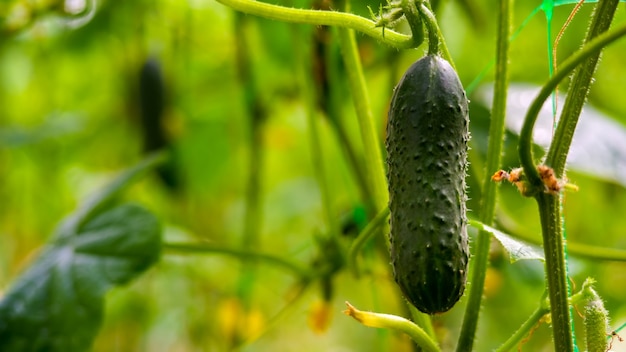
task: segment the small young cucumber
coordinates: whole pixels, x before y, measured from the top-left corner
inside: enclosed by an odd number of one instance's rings
[[[455,71],[447,61],[435,55],[427,55],[413,64],[404,75],[395,89],[389,112],[386,143],[390,200],[391,249],[390,253],[395,279],[405,296],[416,308],[425,313],[432,314],[448,311],[460,298],[465,288],[469,254],[467,232],[465,180],[467,162],[468,124],[468,106],[464,90]]]

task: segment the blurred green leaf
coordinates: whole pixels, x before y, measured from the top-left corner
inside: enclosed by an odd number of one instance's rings
[[[144,175],[155,167],[162,164],[167,159],[167,154],[160,152],[152,154],[134,166],[119,175],[114,180],[84,202],[83,206],[75,212],[74,216],[68,217],[61,225],[57,231],[57,237],[60,238],[72,236],[81,231],[87,222],[105,209],[111,206],[117,195],[132,183]]]
[[[623,125],[595,109],[588,104],[582,112],[573,142],[568,155],[567,164],[569,169],[585,173],[603,180],[610,180],[626,187],[626,129]],[[539,91],[540,87],[528,84],[510,84],[507,100],[507,115],[506,126],[509,131],[519,134],[528,107]],[[553,129],[553,118],[551,102],[547,101],[540,112],[533,134],[533,138],[535,143],[545,148],[549,146],[552,139]],[[493,93],[493,86],[483,86],[478,92],[477,99],[487,105],[491,100]],[[557,102],[565,102],[565,94],[558,94]],[[561,115],[562,103],[557,108],[557,116]]]
[[[137,205],[126,204],[109,209],[92,218],[76,233],[58,237],[49,243],[35,262],[16,282],[0,304],[0,351],[79,351],[88,349],[102,322],[105,292],[113,286],[123,284],[136,277],[158,260],[161,244],[161,231],[155,216]]]
[[[104,295],[112,286],[123,284],[136,277],[158,260],[161,250],[161,230],[156,217],[140,206],[129,204],[113,206],[112,202],[121,191],[140,176],[164,160],[164,154],[155,154],[124,172],[88,200],[76,212],[65,219],[58,228],[54,237],[44,248],[41,254],[34,263],[15,283],[0,303],[0,351],[79,351],[88,349],[103,320]]]

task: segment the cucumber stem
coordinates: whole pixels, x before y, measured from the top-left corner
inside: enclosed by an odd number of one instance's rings
[[[440,34],[438,30],[436,20],[431,12],[425,6],[422,8],[423,4],[421,3],[419,4],[421,13],[419,17],[423,16],[425,20],[428,31],[428,55],[439,55],[439,36]],[[426,9],[426,11],[423,10]]]
[[[406,19],[411,30],[412,35],[415,47],[419,46],[423,41],[424,34],[423,33],[423,27],[422,18],[416,6],[416,1],[422,1],[420,0],[402,0],[400,5]]]
[[[441,32],[439,27],[435,16],[429,7],[428,3],[422,2],[420,5],[419,10],[424,20],[428,29],[429,35],[429,48],[428,53],[434,55],[439,53],[439,49],[441,49],[441,54],[444,59],[446,59],[455,70],[456,72],[456,67],[447,47],[445,40]]]

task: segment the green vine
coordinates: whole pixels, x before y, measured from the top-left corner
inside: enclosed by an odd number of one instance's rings
[[[561,178],[564,173],[566,160],[581,111],[586,100],[595,70],[600,56],[600,51],[593,55],[591,55],[588,59],[575,73],[567,93],[567,96],[560,119],[559,124],[555,132],[554,138],[547,155],[546,164],[553,167],[556,177]],[[595,11],[595,16],[589,29],[585,41],[588,42],[602,33],[607,31],[613,19],[619,0],[608,0],[599,2]]]
[[[506,110],[506,100],[508,88],[508,77],[509,37],[512,9],[512,0],[505,0],[500,2],[498,14],[498,28],[496,58],[496,72],[491,124],[490,125],[488,150],[486,168],[487,172],[483,182],[481,201],[480,219],[484,224],[492,225],[495,213],[495,208],[497,196],[497,188],[495,183],[491,181],[490,173],[500,167],[505,131],[504,125]],[[485,231],[480,230],[474,247],[473,268],[470,281],[470,288],[466,310],[456,351],[468,351],[472,350],[479,317],[488,263],[491,235]]]
[[[547,299],[547,292],[545,292],[537,308],[514,334],[499,347],[496,350],[496,352],[504,352],[512,350],[521,343],[523,339],[529,335],[537,325],[541,323],[543,318],[547,317],[550,312],[550,303]],[[571,296],[568,301],[568,304],[572,306],[582,303],[588,303],[598,299],[597,295],[592,287],[594,280],[589,278],[584,282],[580,291]]]
[[[418,45],[422,43],[424,35],[423,30],[423,24],[422,17],[417,8],[415,0],[402,0],[400,4],[402,14],[403,14],[407,21],[414,39],[414,43]]]
[[[294,37],[294,45],[299,64],[297,72],[301,83],[300,85],[305,102],[307,114],[308,130],[310,134],[310,140],[311,154],[315,176],[320,189],[320,194],[326,222],[328,227],[328,232],[331,237],[338,235],[338,226],[335,219],[335,214],[328,180],[326,176],[321,137],[320,133],[318,117],[316,113],[315,92],[310,88],[313,84],[306,73],[311,71],[310,53]]]
[[[538,94],[531,104],[526,114],[520,135],[519,150],[520,161],[524,170],[524,174],[531,186],[535,188],[530,193],[535,193],[543,190],[543,185],[535,164],[532,149],[532,132],[540,111],[544,103],[561,81],[570,75],[583,61],[596,54],[605,47],[626,35],[626,24],[622,24],[617,28],[599,35],[585,44],[582,49],[576,52],[561,64],[552,78],[543,86]],[[560,124],[561,127],[565,122]]]
[[[595,70],[600,51],[604,47],[624,34],[619,34],[624,25],[616,31],[599,35],[608,29],[617,5],[618,0],[609,0],[598,4],[586,40],[587,44],[578,52],[567,60],[553,77],[542,89],[528,111],[520,136],[520,159],[531,188],[530,192],[536,199],[539,208],[546,261],[546,271],[551,307],[554,347],[560,351],[574,351],[574,339],[569,307],[567,302],[568,296],[567,270],[565,256],[561,210],[561,199],[559,195],[544,193],[542,180],[534,163],[531,150],[532,130],[540,108],[561,80],[585,60],[588,60],[576,73],[572,82],[563,114],[548,154],[547,165],[552,165],[554,159],[558,159],[556,177],[562,176],[566,158],[574,131]]]
[[[308,281],[317,276],[317,274],[295,262],[282,257],[264,253],[261,253],[251,249],[250,250],[244,249],[223,247],[219,245],[192,243],[164,243],[163,247],[166,252],[173,254],[179,253],[194,254],[221,254],[235,257],[241,260],[247,260],[252,259],[275,265],[291,271],[303,281]]]
[[[216,0],[219,2],[236,10],[246,13],[259,16],[270,19],[293,23],[334,26],[347,29],[353,29],[363,33],[384,43],[398,49],[407,49],[416,47],[421,44],[421,40],[410,35],[402,34],[386,28],[377,26],[376,22],[357,15],[345,12],[300,9],[264,3],[259,1],[245,0]]]
[[[444,59],[446,59],[456,71],[456,67],[447,47],[447,45],[442,33],[441,32],[436,19],[429,6],[425,3],[421,3],[419,9],[425,22],[428,29],[429,37],[429,54],[438,54],[441,48],[441,53]]]
[[[251,249],[260,246],[260,233],[262,226],[262,182],[264,153],[263,142],[264,125],[266,118],[266,111],[259,94],[248,49],[248,37],[245,31],[249,23],[255,19],[247,18],[242,13],[236,13],[233,28],[233,36],[236,42],[235,51],[236,66],[239,82],[243,92],[243,105],[248,119],[250,123],[248,171],[245,198],[244,226],[240,244],[243,249]],[[238,295],[245,310],[249,309],[251,303],[256,274],[255,264],[253,260],[245,260],[242,265],[237,285]],[[235,341],[236,345],[242,341]]]
[[[349,87],[352,94],[363,143],[366,160],[366,169],[370,187],[372,188],[377,210],[386,207],[388,199],[387,186],[383,164],[383,160],[378,135],[376,130],[368,93],[354,33],[350,29],[344,28],[339,29],[339,42],[348,78]],[[348,11],[349,4],[346,2],[344,10]]]
[[[387,219],[389,215],[390,211],[388,207],[384,207],[368,224],[359,234],[355,240],[353,241],[349,251],[348,258],[349,264],[352,269],[355,276],[359,277],[358,256],[362,248],[373,235],[377,233],[378,229],[382,227]]]
[[[550,305],[543,299],[539,306],[529,317],[516,332],[499,347],[496,350],[496,352],[505,352],[513,350],[515,346],[519,344],[522,339],[528,335],[532,330],[536,326],[541,322],[541,319],[545,317],[550,311]]]

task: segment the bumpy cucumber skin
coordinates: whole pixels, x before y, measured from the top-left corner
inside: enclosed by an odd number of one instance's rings
[[[406,298],[419,310],[429,315],[448,311],[461,297],[465,288],[469,254],[467,232],[465,178],[467,165],[468,121],[468,105],[464,90],[456,73],[447,61],[435,55],[428,55],[412,64],[395,88],[389,112],[386,143],[390,200],[391,250],[391,263],[394,269],[394,277]]]

